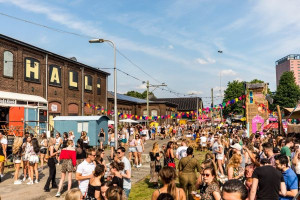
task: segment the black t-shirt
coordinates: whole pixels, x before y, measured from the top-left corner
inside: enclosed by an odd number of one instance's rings
[[[257,196],[257,200],[272,200],[279,199],[279,195],[280,187],[281,182],[285,182],[281,172],[277,170],[273,167],[271,165],[267,165],[265,166],[259,167],[255,169],[253,173],[252,178],[257,178],[259,182],[258,185]]]

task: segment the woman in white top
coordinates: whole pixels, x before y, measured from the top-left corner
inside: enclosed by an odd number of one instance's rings
[[[224,153],[224,148],[221,137],[220,136],[217,140],[218,146],[216,150],[214,151],[217,153],[216,156],[217,161],[218,169],[222,176],[223,175],[224,175],[223,167]]]
[[[87,134],[87,132],[83,131],[81,133],[81,138],[83,141],[83,145],[84,149],[88,149],[89,144],[90,140]]]
[[[30,168],[30,172],[31,180],[26,184],[30,185],[33,184],[33,174],[35,171],[35,179],[36,177],[35,183],[38,183],[39,177],[38,167],[39,159],[38,155],[40,151],[40,149],[38,141],[36,138],[33,138],[31,142],[30,153],[29,164]]]
[[[137,167],[141,167],[142,166],[142,162],[141,155],[144,150],[144,144],[142,140],[139,135],[136,135],[135,142],[136,140],[136,147],[137,151],[138,161],[139,165],[138,163]]]
[[[110,157],[112,161],[113,159],[115,145],[114,129],[113,131],[113,129],[109,129],[109,136],[108,140],[110,145],[111,151]]]
[[[74,143],[75,137],[74,132],[73,131],[69,131],[68,134],[68,140],[72,140],[74,145],[75,148],[75,141]]]
[[[135,138],[137,138],[138,140],[137,134],[132,134],[134,135],[130,135],[129,140],[129,146],[128,153],[129,151],[129,156],[128,158],[130,162],[133,154],[134,157],[134,166],[136,166],[137,168],[138,164],[137,148],[136,145],[137,147],[137,142]]]
[[[29,182],[31,180],[31,176],[29,168],[29,161],[31,149],[31,143],[32,137],[30,136],[28,136],[25,143],[24,143],[22,147],[23,151],[22,155],[23,167],[23,172],[24,176],[23,178],[23,182],[25,181],[27,176],[27,171],[28,173],[28,178]]]
[[[61,137],[61,135],[58,131],[55,136],[55,147],[56,151],[58,151],[63,143],[63,141]]]

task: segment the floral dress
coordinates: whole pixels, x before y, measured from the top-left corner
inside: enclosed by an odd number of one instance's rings
[[[212,183],[206,187],[205,191],[203,191],[205,192],[201,194],[201,200],[214,200],[213,193],[215,191],[221,193],[220,190],[219,185],[216,183],[214,182]]]

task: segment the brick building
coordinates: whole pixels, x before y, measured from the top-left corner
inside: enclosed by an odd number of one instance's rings
[[[133,97],[121,94],[117,94],[117,106],[118,112],[125,114],[128,114],[142,116],[146,116],[147,114],[147,104],[146,100]],[[158,101],[149,101],[149,114],[150,116],[154,116],[171,115],[176,113],[177,111],[177,106],[179,105],[166,101],[156,100]],[[109,91],[108,94],[108,109],[110,110],[114,110],[114,93]],[[168,123],[175,122],[175,119],[157,119],[157,122],[162,123]],[[113,119],[113,118],[110,114],[109,118]]]
[[[89,103],[107,108],[107,78],[110,74],[79,62],[74,58],[67,58],[15,39],[0,34],[0,67],[0,91],[12,94],[7,98],[0,95],[0,110],[5,113],[7,121],[17,120],[30,123],[38,123],[37,125],[42,126],[39,123],[41,119],[46,122],[48,117],[51,126],[53,117],[60,115],[92,115],[99,114],[95,110],[84,107],[84,103]],[[13,111],[12,107],[18,107],[25,112],[16,118],[17,111]],[[31,102],[39,98],[44,98],[42,107],[39,102]],[[15,124],[9,122],[9,127]],[[22,96],[21,100],[15,98]],[[32,113],[29,117],[27,113]],[[32,117],[33,113],[35,117]]]

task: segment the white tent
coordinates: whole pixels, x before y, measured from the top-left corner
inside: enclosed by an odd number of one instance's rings
[[[119,120],[119,122],[132,123],[138,123],[140,122],[130,119],[121,119],[123,120]]]

